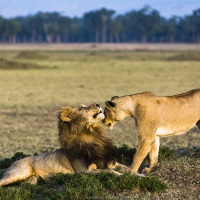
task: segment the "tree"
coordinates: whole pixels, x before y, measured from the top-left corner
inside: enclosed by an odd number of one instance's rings
[[[195,42],[200,43],[200,9],[196,9],[198,10],[194,10],[192,15],[191,16],[187,16],[186,19],[187,28],[189,32],[190,33],[192,34],[194,41]]]
[[[92,33],[92,34],[90,37],[90,41],[93,41],[93,36],[92,36],[94,33],[95,35],[95,42],[98,43],[99,41],[100,32],[101,28],[101,20],[98,12],[96,11],[92,11],[90,12],[89,12],[85,14],[84,13],[83,19],[86,27],[88,28],[85,28],[89,30],[87,31]]]
[[[92,11],[85,14],[83,18],[86,26],[90,29],[89,30],[95,34],[95,42],[99,42],[101,37],[102,44],[103,43],[107,42],[108,26],[111,25],[112,19],[112,15],[116,12],[112,10],[108,10],[104,8],[101,9],[96,11]]]
[[[7,19],[0,16],[0,42],[46,42],[50,43],[55,42],[100,42],[104,43],[109,42],[184,42],[193,42],[200,43],[200,8],[193,11],[191,15],[180,17],[174,16],[168,19],[164,17],[162,17],[158,11],[148,6],[146,6],[139,10],[133,10],[122,15],[115,15],[115,11],[110,9],[102,8],[98,10],[88,12],[83,15],[83,17],[78,18],[76,17],[72,18],[65,16],[57,12],[39,12],[34,15],[30,15],[23,17],[19,17]]]
[[[19,31],[20,29],[20,25],[16,20],[10,19],[8,20],[6,20],[5,27],[5,34],[8,38],[8,41],[12,43],[16,43],[16,35]]]
[[[108,27],[111,26],[112,22],[112,16],[114,15],[115,11],[113,10],[108,10],[104,8],[102,8],[102,9],[98,11],[98,16],[99,14],[101,18],[102,28],[102,43],[106,43],[107,41],[107,35]]]

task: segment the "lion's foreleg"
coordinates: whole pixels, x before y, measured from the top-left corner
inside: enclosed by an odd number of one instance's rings
[[[33,158],[31,157],[27,157],[25,158],[20,160],[13,163],[4,173],[1,180],[0,181],[0,186],[1,186],[13,183],[19,181],[24,180],[28,178],[33,175],[32,162]]]
[[[87,171],[88,172],[90,172],[97,169],[97,165],[94,163],[93,163],[89,165]]]
[[[112,169],[95,169],[88,172],[91,173],[99,173],[106,172],[114,174],[118,176],[123,175],[123,174]]]
[[[142,172],[143,172],[143,173],[152,171],[153,169],[156,165],[158,161],[158,157],[160,142],[160,138],[158,137],[156,137],[155,142],[152,144],[151,149],[149,153],[150,162],[150,166],[145,168]]]
[[[126,173],[130,172],[130,168],[122,164],[116,162],[115,168],[114,169],[122,173]]]

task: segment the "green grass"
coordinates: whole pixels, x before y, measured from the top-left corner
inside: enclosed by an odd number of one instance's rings
[[[144,177],[144,178],[133,176],[127,174],[117,177],[112,174],[105,173],[97,174],[83,174],[67,175],[59,174],[51,178],[53,179],[47,184],[41,183],[37,185],[31,185],[27,183],[22,183],[17,186],[8,187],[0,188],[0,198],[5,200],[16,199],[27,199],[25,200],[34,199],[71,199],[75,200],[91,198],[89,199],[112,199],[116,196],[113,195],[117,193],[122,193],[125,191],[130,191],[136,190],[142,192],[152,192],[150,193],[159,192],[164,192],[167,188],[166,184],[161,181],[156,177]]]
[[[162,198],[170,198],[170,193],[168,196],[166,192],[171,190],[175,193],[174,186],[172,187],[170,182],[163,181],[166,177],[173,182],[175,177],[179,180],[179,184],[187,183],[186,177],[190,178],[196,176],[196,182],[198,179],[199,175],[197,175],[198,171],[198,166],[194,167],[195,158],[199,158],[199,148],[188,149],[183,152],[183,149],[176,152],[167,147],[161,147],[159,154],[159,162],[161,162],[159,169],[158,169],[149,176],[144,177],[132,176],[129,174],[125,174],[121,176],[116,176],[113,174],[107,173],[91,174],[83,173],[71,175],[72,174],[58,174],[52,177],[48,183],[46,183],[40,178],[37,185],[31,185],[23,181],[19,183],[14,183],[5,187],[0,188],[0,199],[2,198],[6,200],[15,199],[82,199],[93,198],[111,199],[122,196],[125,198],[134,197],[141,198],[146,197],[146,198],[159,196]],[[125,165],[129,165],[131,159],[135,151],[136,150],[125,145],[124,146],[116,148],[117,160]],[[11,158],[7,158],[0,161],[0,175],[2,175],[4,170],[13,162],[26,156],[25,154],[18,152]],[[198,194],[198,190],[193,189],[193,198]],[[184,183],[182,183],[182,178],[186,179]],[[190,154],[186,154],[186,152],[190,152]],[[191,154],[192,151],[196,153]],[[173,192],[171,196],[174,196]],[[162,176],[159,174],[162,173]]]
[[[51,178],[50,182],[46,183],[40,178],[37,185],[31,185],[25,182],[18,183],[14,183],[6,187],[0,188],[0,199],[2,198],[10,200],[13,196],[14,199],[76,199],[99,198],[103,199],[114,198],[113,194],[122,193],[126,191],[151,192],[149,193],[162,192],[166,192],[167,186],[162,180],[155,176],[143,177],[136,176],[132,176],[129,174],[125,174],[121,176],[115,176],[114,174],[106,173],[92,174],[82,173],[73,175],[69,174],[57,174]],[[22,153],[18,151],[11,159],[7,158],[0,161],[0,169],[6,169],[11,164],[15,161],[27,156]],[[122,157],[127,157],[122,163],[127,165],[129,158],[127,152],[130,151],[134,152],[135,150],[126,146],[121,147],[123,148],[116,148],[116,152],[118,156],[118,161]],[[0,175],[2,174],[4,170],[0,170]]]
[[[144,91],[151,91],[158,95],[171,95],[187,91],[194,88],[199,88],[200,72],[199,51],[188,51],[187,49],[179,51],[101,51],[96,50],[92,51],[60,51],[59,49],[54,51],[30,51],[31,46],[28,51],[0,51],[0,119],[1,123],[0,132],[0,160],[11,157],[17,152],[22,152],[26,155],[51,151],[59,147],[57,132],[57,112],[61,106],[70,105],[88,104],[98,102],[104,108],[104,102],[115,95],[122,95],[131,94]],[[159,177],[161,181],[167,182],[168,187],[167,193],[162,193],[157,196],[165,199],[174,198],[197,199],[198,189],[198,183],[200,171],[199,166],[199,151],[192,148],[196,146],[199,150],[199,131],[196,127],[183,136],[161,138],[161,146],[167,146],[168,148],[160,151],[160,153],[158,169],[150,175]],[[124,154],[119,154],[120,161],[130,165],[132,161],[132,154],[137,146],[137,136],[134,127],[134,123],[131,118],[124,120],[116,125],[112,131],[105,127],[105,134],[112,139],[114,143]],[[144,193],[136,189],[132,191],[114,192],[109,191],[113,195],[123,198],[124,196],[129,197],[149,199],[151,195]],[[10,195],[19,194],[24,189],[20,186],[7,187],[10,191]],[[175,154],[181,152],[182,156],[174,157],[174,154],[169,148],[175,149]],[[32,195],[27,188],[24,196]],[[186,184],[190,193],[183,190]],[[6,188],[1,188],[1,194],[6,195],[2,193]],[[52,196],[56,191],[52,190]],[[128,145],[127,148],[122,145]],[[38,185],[39,188],[44,186]],[[147,158],[145,162],[149,162]]]

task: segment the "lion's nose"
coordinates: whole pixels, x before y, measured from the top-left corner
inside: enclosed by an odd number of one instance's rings
[[[105,125],[105,119],[104,119],[102,121]]]
[[[95,104],[97,105],[95,106],[100,108],[100,104]]]

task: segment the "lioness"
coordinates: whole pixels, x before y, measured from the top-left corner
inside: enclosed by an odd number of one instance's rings
[[[99,104],[93,104],[89,106],[73,107],[69,106],[64,108],[59,112],[58,117],[59,140],[62,147],[50,153],[46,153],[41,155],[31,156],[22,159],[13,163],[4,173],[0,182],[0,186],[6,185],[18,181],[28,179],[32,183],[36,183],[39,176],[43,178],[46,182],[53,175],[57,173],[66,173],[91,172],[95,173],[107,170],[107,171],[118,175],[122,174],[112,169],[117,168],[125,173],[129,169],[125,166],[120,164],[115,161],[113,143],[103,135],[103,129],[100,123],[100,121],[105,117]]]
[[[131,170],[131,174],[137,174],[140,166],[146,155],[149,153],[150,163],[149,168],[145,168],[142,172],[149,172],[157,165],[159,148],[160,138],[161,137],[184,134],[186,132],[196,125],[197,125],[200,130],[200,89],[195,89],[185,93],[172,96],[157,96],[151,93],[152,92],[147,92],[119,97],[112,97],[111,101],[105,101],[106,106],[104,111],[105,117],[103,121],[106,126],[112,127],[118,122],[129,116],[135,119],[135,122],[139,139],[138,146],[132,165]]]

